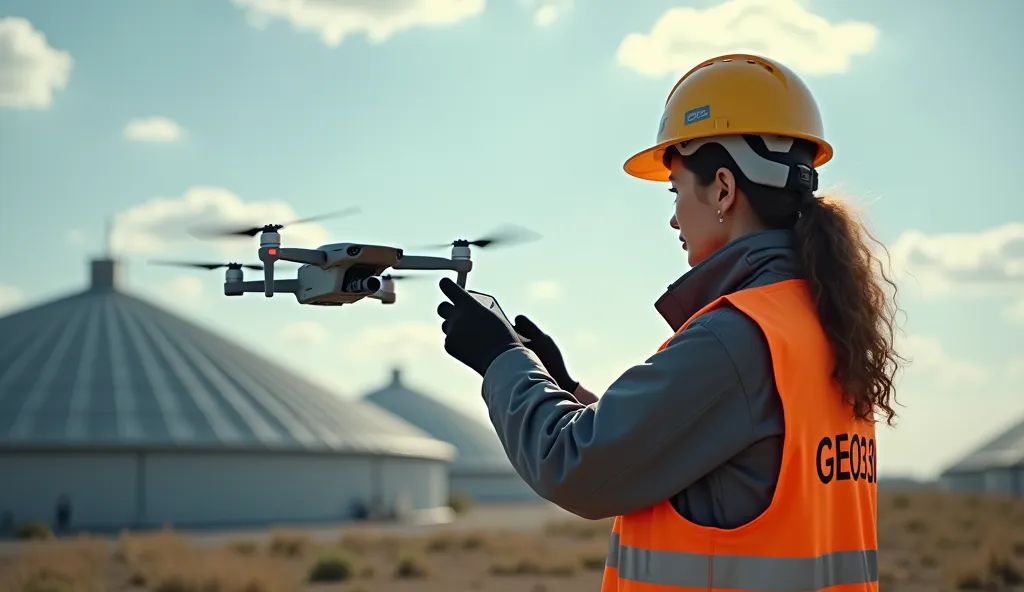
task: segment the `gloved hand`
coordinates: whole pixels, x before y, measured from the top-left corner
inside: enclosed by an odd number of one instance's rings
[[[515,318],[514,327],[517,333],[528,341],[524,341],[525,346],[534,352],[540,360],[549,374],[561,389],[573,394],[579,384],[571,378],[567,370],[562,354],[552,338],[541,330],[527,317],[520,315]]]
[[[510,349],[522,345],[518,336],[497,316],[449,278],[443,278],[438,285],[451,302],[445,301],[438,306],[437,312],[444,320],[441,327],[446,336],[445,341],[445,351],[453,357],[474,370],[483,377],[491,363],[501,354]]]

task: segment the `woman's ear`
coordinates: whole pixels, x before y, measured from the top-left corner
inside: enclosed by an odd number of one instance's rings
[[[738,189],[735,176],[732,171],[724,167],[717,170],[715,181],[715,188],[716,193],[714,196],[717,202],[717,208],[723,213],[729,211],[735,203]]]

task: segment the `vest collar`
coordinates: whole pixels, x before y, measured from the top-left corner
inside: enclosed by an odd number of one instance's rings
[[[793,236],[791,230],[767,230],[740,237],[724,246],[672,283],[654,305],[657,310],[674,331],[678,331],[689,318],[703,307],[720,297],[756,285],[796,277],[797,264]]]

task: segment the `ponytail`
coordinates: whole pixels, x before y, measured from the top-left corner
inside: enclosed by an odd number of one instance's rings
[[[829,197],[811,197],[802,202],[793,230],[803,276],[808,281],[823,329],[834,350],[835,362],[833,377],[842,388],[857,417],[871,422],[879,412],[891,426],[896,418],[894,377],[902,359],[894,349],[897,307],[895,298],[897,289],[872,247],[877,246],[885,253],[885,247],[870,234],[853,211],[839,200]]]

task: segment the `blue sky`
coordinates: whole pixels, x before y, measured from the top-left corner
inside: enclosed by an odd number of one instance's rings
[[[503,251],[478,251],[471,286],[495,294],[509,314],[527,313],[560,341],[574,375],[597,392],[652,352],[669,333],[651,303],[687,266],[668,222],[673,201],[664,187],[631,179],[620,170],[623,159],[652,141],[673,76],[700,58],[743,48],[783,60],[803,74],[821,106],[836,158],[821,170],[822,181],[860,205],[875,232],[892,250],[903,290],[906,354],[916,361],[902,376],[903,421],[885,436],[880,466],[889,473],[933,474],[956,456],[1024,415],[1020,385],[1024,376],[1024,204],[1015,196],[1024,124],[1016,104],[1024,89],[1024,43],[1015,40],[1024,5],[1013,0],[929,1],[927,13],[912,3],[758,0],[612,3],[516,0],[407,0],[382,6],[362,0],[317,0],[321,13],[273,12],[279,0],[95,0],[73,3],[50,0],[6,0],[0,10],[0,41],[0,209],[6,224],[0,304],[11,310],[77,289],[86,283],[86,259],[102,250],[104,221],[116,215],[115,246],[127,263],[127,287],[354,395],[385,381],[391,363],[403,362],[408,382],[481,417],[477,377],[444,354],[434,309],[441,298],[433,281],[406,284],[392,308],[371,300],[341,309],[302,308],[287,297],[227,299],[220,295],[222,273],[150,267],[147,258],[255,259],[255,243],[225,247],[166,232],[201,217],[304,216],[359,204],[361,216],[296,229],[284,239],[376,242],[406,246],[476,236],[509,221],[544,234],[542,242]],[[165,117],[140,133],[151,141],[125,133],[130,120]],[[323,22],[351,33],[340,39],[317,29]],[[46,43],[15,42],[29,28]]]

